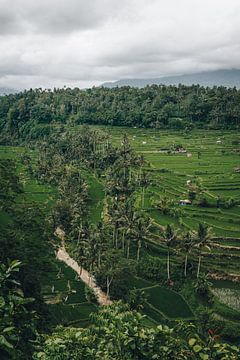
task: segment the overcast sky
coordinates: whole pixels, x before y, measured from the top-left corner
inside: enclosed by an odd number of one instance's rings
[[[97,85],[105,81],[127,78],[144,78],[187,73],[218,69],[240,68],[240,0],[0,0],[0,87],[5,86],[16,88],[74,86],[83,87]]]

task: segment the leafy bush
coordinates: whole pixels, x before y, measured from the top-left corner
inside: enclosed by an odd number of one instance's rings
[[[88,286],[85,286],[85,296],[88,302],[95,303],[93,304],[98,304],[98,301],[95,294],[92,289]]]
[[[138,276],[151,280],[162,280],[162,281],[166,280],[166,267],[160,259],[156,257],[150,256],[149,255],[141,259],[137,267],[137,272]]]
[[[240,328],[240,324],[239,323],[229,322],[224,322],[224,325],[220,333],[225,340],[234,341],[239,341]]]
[[[152,359],[159,360],[175,360],[179,359],[198,360],[214,360],[227,359],[235,360],[239,359],[239,350],[236,346],[232,346],[223,343],[219,343],[211,336],[206,340],[201,338],[193,324],[180,323],[172,329],[167,326],[161,325],[154,327],[150,327],[144,326],[143,319],[140,313],[130,311],[128,306],[118,303],[116,303],[111,306],[102,308],[99,313],[92,316],[93,325],[89,328],[85,329],[62,328],[56,329],[56,332],[46,337],[42,346],[34,356],[34,360],[74,360],[72,359],[91,360],[113,359],[120,360],[133,360],[137,359],[146,360]]]

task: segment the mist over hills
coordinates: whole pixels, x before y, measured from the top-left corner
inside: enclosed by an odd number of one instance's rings
[[[128,86],[139,88],[154,84],[159,85],[177,85],[181,84],[189,86],[198,84],[205,87],[222,86],[229,88],[235,87],[240,89],[240,69],[233,69],[229,70],[220,70],[203,72],[199,73],[187,74],[171,76],[167,76],[156,78],[134,78],[122,79],[115,81],[109,82],[105,82],[99,86],[109,88]],[[8,95],[17,93],[19,91],[13,88],[5,87],[0,87],[0,96]]]
[[[106,82],[101,85],[105,87],[109,88],[127,86],[137,87],[141,88],[147,85],[157,84],[158,85],[162,84],[165,85],[176,85],[180,84],[187,85],[198,84],[202,86],[207,86],[211,87],[214,86],[218,86],[233,87],[240,88],[240,69],[232,69],[230,70],[220,70],[189,74],[173,76],[169,76],[157,78],[141,79],[122,79],[117,81],[111,82]]]

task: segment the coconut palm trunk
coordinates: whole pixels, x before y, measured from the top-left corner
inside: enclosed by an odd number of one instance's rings
[[[141,242],[141,241],[139,238],[138,243],[137,256],[137,261],[139,261],[140,257]]]
[[[122,248],[124,252],[125,249],[125,231],[123,231],[122,236]]]
[[[117,250],[118,247],[118,229],[116,229],[115,234],[115,246]]]
[[[144,208],[145,196],[145,189],[146,188],[142,187],[142,208]]]
[[[110,290],[110,286],[112,282],[113,279],[111,279],[113,278],[109,279],[108,275],[106,281],[107,289],[107,293],[106,294],[108,298],[109,296]]]
[[[101,265],[101,253],[99,250],[98,255],[98,269]]]
[[[167,279],[170,280],[170,251],[168,247],[167,265]]]
[[[201,252],[199,255],[198,262],[197,275],[197,279],[199,277],[201,264],[201,257],[202,259]]]
[[[127,260],[129,258],[130,248],[130,239],[128,239],[127,244]]]
[[[115,244],[115,236],[116,230],[116,226],[114,226],[113,231],[113,247]]]

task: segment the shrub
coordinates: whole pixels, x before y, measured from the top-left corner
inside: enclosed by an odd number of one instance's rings
[[[238,323],[229,322],[225,322],[223,327],[220,333],[224,339],[231,341],[234,341],[239,340],[240,328],[240,324]]]
[[[98,301],[95,294],[92,289],[88,286],[85,286],[85,296],[88,302],[95,303],[93,304],[98,304]]]
[[[150,280],[165,280],[166,278],[166,273],[165,266],[159,258],[150,256],[149,255],[145,257],[139,262],[139,263],[137,267],[137,272],[138,276],[143,277]]]

